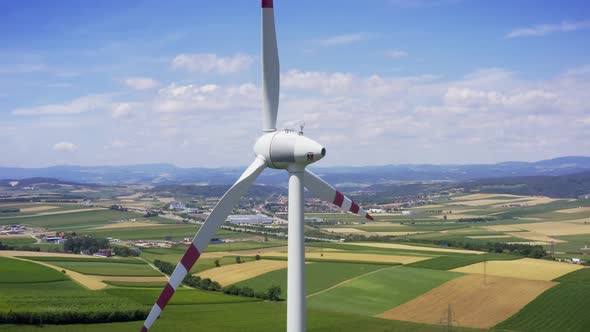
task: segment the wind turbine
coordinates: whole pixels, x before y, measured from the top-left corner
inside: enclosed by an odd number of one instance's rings
[[[199,230],[172,274],[168,283],[160,295],[144,323],[141,332],[147,332],[159,316],[186,275],[203,252],[234,206],[265,168],[283,169],[288,171],[289,177],[288,204],[288,265],[287,332],[300,332],[306,330],[305,277],[304,226],[304,203],[303,196],[304,186],[322,200],[333,203],[341,208],[372,220],[371,216],[357,204],[345,196],[305,167],[323,158],[327,152],[324,147],[311,139],[293,131],[276,129],[276,123],[279,99],[280,72],[274,18],[273,0],[262,0],[262,51],[263,123],[263,134],[254,145],[255,159],[234,184],[224,195],[214,208]]]

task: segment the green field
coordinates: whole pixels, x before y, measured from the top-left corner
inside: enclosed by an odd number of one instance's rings
[[[463,275],[455,272],[429,270],[401,267],[393,267],[375,272],[350,281],[330,290],[309,298],[308,305],[313,308],[344,313],[371,315],[375,315],[406,302],[450,280]]]
[[[105,262],[115,264],[119,263],[145,265],[145,262],[139,259],[129,258],[105,258],[92,256],[88,256],[78,255],[79,256],[71,255],[74,257],[66,257],[44,256],[18,256],[29,260],[45,262]]]
[[[202,305],[172,305],[167,307],[150,332],[163,332],[167,331],[182,332],[194,332],[197,328],[201,331],[247,332],[269,332],[284,331],[286,326],[286,303],[251,302],[241,303]],[[342,331],[409,332],[441,332],[441,327],[437,326],[386,320],[370,317],[345,313],[335,313],[309,309],[308,313],[307,330],[311,332],[330,331]],[[15,332],[102,332],[106,330],[110,332],[118,332],[139,331],[143,322],[130,322],[108,324],[108,328],[101,324],[83,325],[66,325],[58,326],[46,325],[42,328],[31,326],[0,325],[0,331]],[[482,330],[453,328],[456,332],[480,331]]]
[[[174,305],[205,304],[230,303],[243,302],[257,302],[261,300],[255,298],[226,295],[220,292],[214,292],[183,288],[179,288],[174,294],[169,304]],[[128,289],[124,288],[115,288],[104,291],[113,296],[123,298],[146,305],[152,306],[158,298],[161,292],[161,289],[136,289],[132,288]]]
[[[567,274],[555,279],[554,281],[565,283],[579,283],[586,284],[590,285],[590,268],[585,268]]]
[[[29,245],[37,242],[37,240],[33,238],[29,237],[21,237],[19,238],[4,238],[0,239],[0,243],[7,245],[14,246]]]
[[[30,257],[22,256],[24,258],[36,261],[40,261],[44,262],[67,269],[84,274],[92,275],[113,276],[161,276],[162,274],[150,267],[145,261],[138,259],[108,258],[80,257]]]
[[[96,261],[97,262],[76,262],[56,261],[52,261],[51,264],[57,266],[84,274],[92,275],[113,276],[161,276],[163,275],[146,264],[140,264],[116,263]]]
[[[306,294],[311,294],[319,292],[346,280],[380,269],[386,268],[389,266],[370,264],[338,263],[327,262],[313,263],[306,265]],[[236,285],[242,287],[249,287],[257,291],[262,291],[267,289],[272,285],[277,285],[281,287],[282,291],[281,297],[286,299],[287,293],[287,269],[281,269],[264,274],[254,278],[237,283]]]
[[[449,270],[460,267],[484,261],[485,260],[512,260],[521,258],[522,257],[505,254],[482,254],[480,255],[449,256],[442,256],[406,265],[405,266],[409,267],[438,270]]]
[[[507,320],[499,324],[497,328],[521,331],[554,331],[585,332],[590,330],[590,315],[588,315],[588,309],[590,306],[590,285],[576,283],[564,282],[548,290],[527,305],[519,312]]]
[[[281,240],[272,240],[266,242],[248,241],[209,245],[205,251],[206,252],[234,251],[239,250],[249,250],[261,248],[281,246],[286,245],[286,242]],[[187,248],[186,246],[178,246],[180,247],[168,248],[149,248],[142,250],[141,257],[151,262],[157,259],[176,265],[180,260],[184,254]],[[235,264],[235,258],[238,254],[234,255],[229,255],[222,258],[200,258],[191,270],[192,273],[196,273],[215,267],[214,263],[216,259],[219,259],[222,266],[224,265]],[[252,256],[240,256],[243,261],[248,261],[256,259]]]
[[[33,263],[10,258],[0,257],[0,285],[4,284],[23,283],[43,283],[67,280],[68,278],[58,271],[49,268],[38,264]],[[4,288],[13,286],[6,285],[0,287]],[[0,296],[4,295],[1,292]]]
[[[192,238],[199,228],[199,225],[187,224],[175,224],[156,227],[146,227],[144,228],[138,227],[107,229],[88,229],[78,232],[85,235],[89,235],[102,238],[110,237],[119,239],[130,240],[138,240],[142,239],[146,240],[157,239],[171,239],[181,240],[186,237]]]
[[[134,310],[143,309],[143,306],[134,301],[124,298],[114,297],[104,292],[87,290],[69,280],[46,283],[36,283],[0,284],[0,312],[46,312],[49,316],[53,313],[68,312],[91,312],[95,311],[106,312],[112,312],[118,310]]]
[[[306,243],[306,247],[325,248],[330,248],[349,251],[350,252],[368,254],[390,255],[413,256],[425,256],[429,257],[445,255],[450,256],[466,256],[475,254],[456,252],[442,252],[438,251],[405,249],[387,248],[383,248],[360,245],[354,245],[343,243]],[[402,244],[422,247],[427,248],[441,248],[441,246],[434,245],[430,246],[424,244],[406,243],[400,243]]]
[[[8,218],[0,219],[0,225],[19,224],[23,224],[41,227],[45,227],[51,230],[64,230],[76,228],[80,228],[103,225],[111,221],[126,219],[137,218],[142,216],[141,214],[130,212],[124,212],[109,210],[99,210],[93,211],[40,216],[17,218]]]
[[[556,236],[555,238],[567,242],[555,243],[555,251],[560,252],[572,252],[579,253],[580,249],[586,246],[590,247],[590,234],[585,234],[581,235]],[[546,246],[545,245],[545,249],[551,249],[550,245]]]

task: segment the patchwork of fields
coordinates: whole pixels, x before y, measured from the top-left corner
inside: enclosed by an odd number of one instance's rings
[[[398,241],[357,241],[340,243],[309,243],[306,252],[306,290],[310,331],[440,331],[442,319],[452,311],[455,331],[479,331],[492,328],[514,331],[590,331],[590,320],[583,310],[590,305],[590,269],[579,265],[528,258],[500,251],[476,250],[490,242],[542,244],[546,250],[554,247],[561,256],[577,252],[590,241],[590,203],[537,197],[490,194],[473,194],[460,196],[417,208],[415,215],[377,214],[375,223],[363,224],[355,217],[344,214],[316,214],[331,224],[315,229],[333,235],[375,236],[394,235]],[[21,325],[2,324],[2,313],[32,311],[49,316],[61,311],[85,314],[135,310],[139,313],[127,317],[128,322],[109,323],[108,331],[139,330],[143,313],[151,308],[168,278],[148,263],[158,259],[175,265],[186,251],[186,246],[144,249],[140,259],[108,259],[67,254],[20,251],[0,251],[0,331],[39,331],[36,319]],[[25,224],[53,231],[74,231],[78,234],[121,239],[122,241],[180,239],[193,236],[199,226],[155,218],[151,220],[136,213],[102,209],[88,210],[75,205],[59,204],[24,203],[16,204],[22,212],[0,215],[0,224]],[[192,331],[197,323],[202,330],[221,331],[281,331],[286,323],[286,302],[264,302],[254,298],[180,287],[155,326],[154,331]],[[271,239],[265,242],[252,235],[222,230],[217,236],[240,241],[210,245],[191,270],[192,274],[218,282],[223,286],[232,285],[262,293],[275,284],[282,289],[281,298],[287,299],[286,241]],[[43,331],[105,331],[105,324],[59,325],[44,323]],[[37,243],[34,237],[1,236],[0,242],[11,245],[58,249]],[[462,243],[464,248],[449,248],[449,243]],[[125,197],[131,204],[138,197]]]

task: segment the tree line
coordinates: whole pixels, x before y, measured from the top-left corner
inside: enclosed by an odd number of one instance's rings
[[[30,312],[16,312],[12,311],[4,312],[0,312],[0,324],[26,324],[43,326],[45,324],[85,324],[115,322],[122,322],[144,320],[149,313],[149,309],[137,309],[133,310],[101,311],[56,311],[46,312],[42,311]]]

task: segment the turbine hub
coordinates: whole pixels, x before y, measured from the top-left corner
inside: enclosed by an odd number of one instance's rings
[[[325,156],[326,150],[323,146],[313,140],[291,130],[282,130],[264,134],[259,138],[255,144],[254,149],[255,154],[263,156],[266,160],[269,168],[282,169],[286,169],[295,165],[304,167],[321,159]]]

